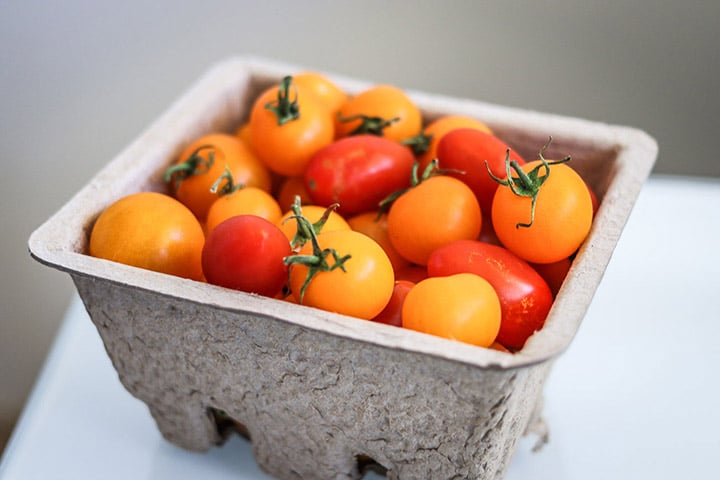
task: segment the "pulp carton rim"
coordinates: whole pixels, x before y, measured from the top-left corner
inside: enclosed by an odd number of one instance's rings
[[[574,336],[590,304],[644,181],[650,172],[657,153],[657,144],[649,135],[638,129],[504,106],[473,100],[454,98],[411,90],[405,90],[429,118],[447,113],[472,115],[484,121],[495,131],[506,131],[542,138],[546,131],[570,138],[564,146],[593,151],[613,152],[612,175],[601,193],[602,199],[589,236],[581,248],[554,303],[543,328],[532,336],[521,351],[511,354],[473,346],[417,332],[349,317],[94,258],[82,252],[94,220],[103,208],[127,193],[148,189],[161,173],[157,162],[168,164],[197,130],[198,114],[208,113],[205,131],[228,128],[214,124],[216,118],[234,116],[238,122],[250,101],[248,88],[251,78],[278,79],[285,75],[308,69],[301,66],[250,56],[231,57],[213,66],[125,149],[104,167],[57,212],[31,234],[28,244],[31,256],[41,263],[71,274],[106,279],[116,283],[230,311],[243,311],[299,325],[309,329],[390,348],[416,352],[483,368],[513,369],[549,361],[566,349]],[[350,93],[358,92],[373,83],[325,73]]]

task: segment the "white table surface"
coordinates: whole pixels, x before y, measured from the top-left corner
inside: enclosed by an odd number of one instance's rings
[[[544,415],[550,427],[550,442],[538,453],[531,452],[535,437],[523,439],[509,469],[507,479],[585,479],[686,479],[719,478],[716,456],[720,451],[720,390],[717,371],[720,366],[720,253],[720,182],[653,176],[644,188],[591,307],[574,342],[555,365],[546,388]],[[167,479],[250,480],[271,478],[259,471],[253,460],[249,442],[237,437],[203,455],[178,449],[162,439],[145,405],[125,392],[79,299],[74,297],[53,348],[0,463],[0,480],[67,479]],[[365,479],[379,479],[378,475],[368,474]]]

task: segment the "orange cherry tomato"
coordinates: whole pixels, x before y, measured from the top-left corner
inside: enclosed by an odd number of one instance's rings
[[[154,271],[196,280],[203,280],[201,257],[205,237],[200,223],[190,210],[171,196],[154,192],[142,192],[123,197],[106,208],[99,216],[92,229],[89,245],[89,255],[96,257]]]
[[[419,109],[412,99],[410,99],[404,91],[391,85],[376,85],[363,91],[347,100],[340,109],[335,119],[336,136],[339,138],[358,133],[372,133],[398,142],[416,135],[422,128],[422,116]]]
[[[304,71],[293,76],[293,80],[295,84],[302,88],[312,92],[330,111],[333,116],[348,99],[348,94],[326,76],[318,72],[312,71]]]
[[[453,130],[463,128],[472,128],[492,135],[491,129],[484,123],[472,117],[461,115],[444,115],[431,122],[425,127],[420,135],[416,137],[416,141],[403,142],[407,144],[410,143],[414,151],[418,152],[417,159],[420,164],[420,168],[424,169],[433,159],[437,157],[437,147],[439,142],[445,134]]]
[[[274,224],[278,222],[282,216],[282,212],[280,207],[274,197],[267,192],[261,189],[253,187],[245,187],[223,196],[218,197],[211,206],[208,212],[206,222],[206,228],[209,233],[221,222],[233,216],[249,214],[261,217]]]
[[[319,248],[324,250],[333,249],[342,260],[342,268],[338,267],[328,271],[320,271],[308,281],[309,266],[299,263],[290,265],[290,288],[298,303],[346,315],[368,320],[378,315],[385,307],[389,301],[394,287],[394,277],[392,265],[381,247],[368,236],[351,230],[321,232],[317,237]],[[311,241],[303,246],[297,255],[304,256],[316,254]],[[338,261],[331,256],[325,260],[331,267],[338,266]]]
[[[441,246],[456,240],[477,238],[481,230],[482,216],[479,204],[472,190],[459,179],[443,175],[435,175],[412,187],[393,202],[388,213],[388,233],[393,246],[405,258],[414,264],[425,265],[432,251]]]
[[[344,218],[336,212],[332,210],[321,230],[323,232],[327,232],[339,230],[351,230],[350,226]],[[287,211],[277,223],[278,227],[284,232],[288,240],[292,241],[297,232],[297,222],[292,218],[294,211]],[[328,208],[315,205],[302,205],[302,215],[312,223],[318,222],[323,216]]]
[[[301,205],[312,204],[312,201],[302,176],[294,176],[283,179],[278,188],[277,200],[283,212],[289,211],[295,201],[296,196],[300,196]]]
[[[519,167],[527,175],[536,168],[538,180],[546,176],[546,180],[538,187],[534,209],[532,198],[516,194],[510,185],[500,185],[495,194],[492,205],[492,221],[495,233],[503,245],[518,256],[531,263],[553,263],[569,257],[578,249],[588,234],[592,223],[593,211],[592,201],[586,183],[573,169],[562,163],[548,163],[544,166],[541,159]],[[512,181],[522,183],[522,178],[511,173]]]
[[[409,265],[409,262],[396,251],[391,242],[387,230],[387,215],[384,214],[379,217],[377,212],[367,212],[349,218],[347,221],[351,228],[372,238],[384,249],[396,272],[401,269]]]
[[[250,123],[246,122],[236,129],[235,134],[239,138],[248,146],[251,147],[249,128],[249,124]]]
[[[251,144],[258,157],[274,172],[288,176],[296,176],[301,174],[310,158],[314,153],[334,140],[334,122],[330,110],[311,92],[294,84],[291,77],[285,77],[280,85],[271,87],[260,94],[251,108],[249,131]]]
[[[405,297],[402,310],[402,327],[483,347],[490,347],[495,340],[500,329],[501,315],[500,301],[492,286],[480,276],[468,272],[444,277],[430,277],[416,284]]]
[[[174,165],[166,171],[166,180],[171,183],[176,198],[188,207],[201,221],[205,219],[208,210],[217,197],[210,190],[217,180],[229,170],[236,183],[269,191],[271,187],[271,178],[267,169],[258,159],[247,145],[236,136],[223,133],[212,133],[198,138],[185,148]]]

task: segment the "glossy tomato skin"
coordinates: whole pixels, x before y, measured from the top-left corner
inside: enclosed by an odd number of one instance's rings
[[[238,215],[221,222],[208,235],[202,253],[202,268],[208,283],[242,291],[272,297],[280,292],[287,280],[287,269],[283,258],[291,254],[290,245],[286,237],[277,226],[265,219],[254,215]]]
[[[286,176],[301,175],[313,153],[334,141],[334,126],[332,114],[324,104],[313,93],[291,83],[288,94],[291,100],[296,102],[299,117],[279,123],[278,116],[266,107],[277,103],[278,93],[281,87],[271,87],[260,94],[256,99],[251,109],[249,122],[248,133],[253,150],[269,169],[278,174]]]
[[[444,244],[461,239],[476,239],[480,233],[482,225],[482,213],[476,198],[470,188],[460,180],[446,175],[436,175],[421,182],[404,193],[393,202],[388,213],[388,235],[397,252],[411,262],[420,265],[426,265],[428,258],[432,251]]]
[[[515,195],[509,186],[500,186],[494,196],[491,214],[494,230],[501,243],[509,250],[530,263],[553,263],[569,257],[577,251],[589,233],[593,218],[592,199],[586,183],[578,173],[566,164],[554,164],[549,166],[550,174],[540,188],[537,197],[532,226],[526,227],[520,224],[530,224],[532,216],[532,198]],[[527,173],[540,166],[540,175],[546,175],[546,170],[538,160],[522,165],[523,172]]]
[[[437,146],[437,156],[440,168],[456,170],[465,173],[456,173],[452,172],[448,174],[461,180],[471,188],[477,197],[483,214],[489,216],[491,211],[492,202],[498,183],[491,178],[487,171],[486,162],[494,175],[499,178],[506,178],[506,152],[510,147],[498,137],[490,133],[471,128],[462,128],[450,131],[441,138]],[[521,166],[527,162],[515,151],[510,149],[510,160],[516,160]]]
[[[460,240],[436,249],[430,256],[427,266],[429,277],[442,277],[462,273],[473,273],[487,280],[495,290],[501,303],[502,319],[497,341],[508,348],[521,349],[529,336],[542,327],[552,305],[553,295],[547,283],[529,264],[501,246],[470,240]]]
[[[378,209],[379,202],[392,193],[409,186],[413,164],[415,160],[411,150],[395,141],[373,135],[363,134],[340,139],[320,150],[313,155],[304,173],[304,179],[307,192],[315,203],[326,206],[339,202],[338,211],[346,216]]]
[[[205,239],[202,226],[192,212],[178,200],[168,195],[155,192],[141,192],[126,196],[114,202],[103,211],[93,226],[89,242],[89,255],[96,257],[154,271],[196,280],[202,280],[201,253]]]
[[[320,233],[316,238],[321,249],[334,249],[340,257],[351,256],[344,264],[345,269],[337,268],[331,271],[322,271],[315,275],[307,285],[304,295],[300,293],[308,275],[308,266],[294,263],[290,268],[290,289],[296,300],[301,304],[363,319],[370,320],[383,310],[392,296],[394,285],[394,276],[392,264],[380,246],[368,236],[351,230],[336,230]],[[307,242],[300,251],[299,255],[309,255],[313,253],[311,242]],[[327,260],[330,265],[335,265],[332,257]]]
[[[491,347],[497,336],[501,321],[501,309],[497,294],[488,281],[477,275],[468,272],[442,277],[430,277],[417,283],[406,296],[402,308],[402,326],[406,328],[482,347]]]

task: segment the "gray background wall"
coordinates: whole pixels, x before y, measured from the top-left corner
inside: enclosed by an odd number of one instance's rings
[[[254,54],[411,88],[639,127],[657,137],[661,149],[655,173],[720,177],[720,166],[713,143],[718,133],[720,58],[717,37],[720,1],[635,0],[610,2],[558,0],[486,2],[482,1],[276,1],[210,0],[201,2],[160,0],[151,2],[0,0],[0,155],[2,159],[0,211],[2,215],[0,297],[0,422],[7,430],[18,414],[56,331],[73,289],[68,276],[33,263],[26,251],[27,236],[194,81],[209,65],[232,54]]]

